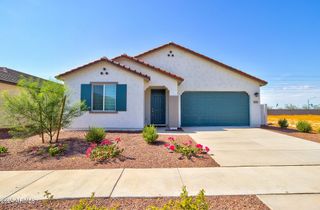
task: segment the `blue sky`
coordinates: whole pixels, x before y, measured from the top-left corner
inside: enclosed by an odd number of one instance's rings
[[[150,0],[142,1],[127,1],[117,0],[113,1],[81,0],[72,1],[54,0],[0,0],[0,65],[15,69],[46,78],[51,78],[60,73],[103,56],[112,57],[122,53],[134,55],[167,42],[173,41],[268,81],[268,85],[262,88],[262,102],[273,106],[291,103],[299,105],[306,104],[309,97],[313,98],[311,102],[320,105],[320,1],[314,0],[307,1],[253,0],[190,1],[184,0],[178,1],[170,0],[154,1]]]

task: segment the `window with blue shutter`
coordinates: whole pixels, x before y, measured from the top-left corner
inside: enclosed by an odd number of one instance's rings
[[[116,110],[116,84],[112,83],[108,84],[109,83],[105,84],[93,84],[92,86],[93,90],[92,94],[92,103],[93,101],[92,107],[92,111],[96,111],[115,112]]]
[[[86,106],[87,106],[88,111],[89,110],[91,110],[91,93],[92,95],[91,87],[92,89],[91,84],[81,84],[81,101],[84,101]]]
[[[117,84],[116,91],[116,110],[119,111],[126,111],[127,109],[127,85],[125,84]]]
[[[101,112],[102,111],[106,112],[123,111],[127,111],[127,84],[81,84],[81,101],[84,101],[89,111],[97,111]]]

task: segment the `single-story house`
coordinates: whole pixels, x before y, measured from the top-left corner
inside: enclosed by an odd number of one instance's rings
[[[64,81],[71,91],[70,102],[76,102],[83,99],[86,103],[89,111],[75,120],[69,128],[73,129],[86,129],[90,126],[101,127],[108,129],[140,129],[149,124],[174,128],[189,126],[247,126],[256,127],[261,125],[260,87],[266,85],[267,82],[237,69],[177,44],[172,42],[133,56],[124,54],[112,59],[104,57],[58,75],[57,78]]]

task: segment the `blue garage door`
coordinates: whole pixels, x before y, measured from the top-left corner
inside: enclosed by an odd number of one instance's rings
[[[181,125],[184,126],[249,126],[249,97],[247,93],[243,92],[184,92],[181,96]]]

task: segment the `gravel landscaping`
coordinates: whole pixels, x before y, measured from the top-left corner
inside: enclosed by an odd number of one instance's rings
[[[307,140],[316,142],[320,143],[320,134],[318,133],[303,133],[298,131],[294,129],[287,128],[283,128],[272,126],[262,126],[263,129],[265,129],[280,133],[291,136],[304,139]]]
[[[207,196],[206,199],[209,205],[209,209],[222,210],[267,210],[270,209],[254,195],[245,195],[243,196]],[[151,205],[160,207],[171,199],[167,197],[165,198],[114,198],[102,199],[104,198],[95,199],[93,204],[99,206],[104,205],[102,206],[113,207],[118,206],[120,210],[142,210]],[[47,205],[42,201],[35,201],[23,203],[16,202],[10,203],[0,203],[0,209],[12,210],[33,209],[42,210],[49,209],[70,209],[71,206],[79,202],[76,198],[75,200],[53,200]]]
[[[169,142],[168,135],[160,135],[156,144],[152,145],[147,144],[143,139],[141,133],[107,133],[106,139],[113,139],[120,137],[119,147],[125,149],[119,157],[111,159],[110,161],[102,163],[98,163],[87,158],[85,154],[87,149],[90,145],[84,138],[85,132],[77,131],[63,131],[59,142],[67,145],[66,150],[62,156],[51,157],[46,153],[40,155],[37,151],[42,147],[48,146],[48,144],[42,144],[39,136],[34,136],[24,140],[12,139],[0,139],[0,146],[4,146],[8,148],[8,154],[0,156],[0,170],[23,170],[68,169],[112,168],[160,168],[183,167],[216,167],[220,166],[207,154],[201,154],[201,157],[193,157],[189,160],[185,158],[181,158],[181,155],[177,153],[171,153],[166,149],[164,145]],[[175,136],[177,142],[182,143],[191,140],[195,144],[191,137],[186,135]],[[214,147],[209,149],[214,151]]]

